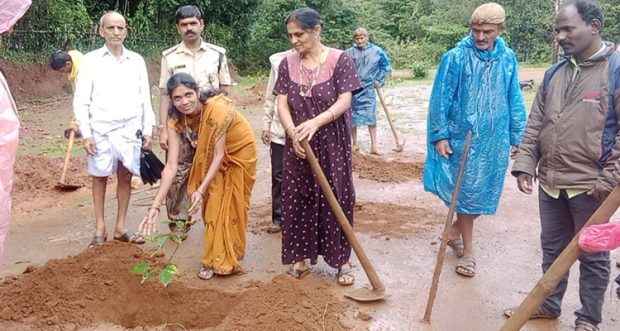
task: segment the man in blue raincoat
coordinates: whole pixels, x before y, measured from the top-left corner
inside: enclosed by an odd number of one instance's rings
[[[424,189],[440,197],[446,205],[450,203],[467,132],[472,131],[471,145],[456,207],[457,219],[451,229],[448,244],[460,259],[455,269],[458,274],[468,277],[474,277],[476,264],[473,243],[473,222],[480,215],[495,214],[502,190],[510,153],[515,152],[523,134],[526,121],[526,114],[518,80],[518,64],[515,54],[500,37],[505,28],[505,10],[497,3],[486,3],[477,8],[471,18],[471,33],[443,56],[434,81],[429,108],[427,129],[428,153],[424,173]]]
[[[357,126],[368,126],[371,140],[371,154],[381,155],[377,147],[376,128],[376,100],[375,89],[383,86],[388,75],[392,69],[389,57],[383,49],[369,42],[369,36],[367,30],[360,27],[355,30],[354,37],[355,45],[345,51],[348,56],[352,58],[363,85],[363,90],[353,96],[352,105],[352,124],[353,128],[352,132],[354,149],[359,150],[357,139]]]

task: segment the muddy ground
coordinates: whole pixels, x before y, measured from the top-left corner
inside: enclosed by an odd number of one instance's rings
[[[5,262],[0,271],[0,329],[23,330],[181,330],[186,329],[235,330],[497,330],[505,322],[500,311],[519,303],[540,277],[539,225],[536,197],[520,195],[512,178],[507,177],[504,193],[496,216],[481,218],[476,225],[477,275],[471,280],[454,274],[455,256],[447,253],[431,325],[421,323],[447,208],[435,197],[423,191],[420,176],[425,153],[425,119],[431,85],[427,82],[415,83],[408,82],[385,90],[386,98],[395,123],[406,142],[403,153],[393,153],[394,141],[383,113],[379,117],[379,145],[386,154],[380,157],[358,154],[354,158],[355,185],[357,196],[355,223],[356,233],[387,289],[386,301],[367,304],[358,303],[342,297],[347,289],[335,285],[335,271],[321,262],[301,281],[290,280],[280,262],[280,235],[265,232],[270,220],[270,168],[267,148],[261,144],[257,180],[252,197],[248,230],[248,246],[242,274],[202,281],[195,276],[202,251],[202,225],[195,226],[174,257],[181,274],[166,290],[153,279],[140,286],[140,278],[129,273],[131,267],[142,260],[158,265],[164,258],[151,258],[135,247],[114,242],[86,251],[94,230],[93,212],[84,155],[79,144],[75,149],[66,182],[85,186],[75,192],[61,193],[51,189],[59,178],[66,141],[61,135],[70,117],[70,100],[60,98],[34,104],[31,100],[20,101],[23,125],[21,145],[16,167],[13,220],[7,240]],[[570,330],[574,319],[572,313],[578,306],[577,269],[573,268],[562,317],[556,321],[537,321],[526,324],[525,330]],[[261,126],[261,89],[239,85],[232,93],[242,111],[254,126],[258,137]],[[127,224],[135,229],[156,191],[149,186],[135,190]],[[600,330],[620,330],[620,301],[611,294],[616,286],[610,285],[604,309],[604,320]],[[107,194],[106,217],[110,228],[115,214],[115,187],[112,180]],[[370,286],[363,271],[354,257],[356,287]],[[361,152],[369,150],[368,133],[361,129]],[[522,72],[522,77],[540,79],[540,69]],[[170,242],[165,249],[167,258],[172,254],[174,245]]]

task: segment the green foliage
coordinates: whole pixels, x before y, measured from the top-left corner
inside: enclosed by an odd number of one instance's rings
[[[423,79],[427,77],[428,75],[428,67],[425,63],[419,62],[414,62],[412,68],[412,73],[413,77],[419,79]]]
[[[174,13],[179,6],[189,4],[196,5],[203,11],[205,26],[203,38],[207,41],[227,48],[229,61],[238,67],[242,74],[250,74],[263,71],[269,67],[268,55],[291,48],[284,23],[286,16],[297,7],[308,6],[317,10],[325,22],[322,37],[325,44],[331,47],[346,49],[352,44],[352,33],[357,26],[369,29],[371,41],[385,49],[391,57],[396,68],[412,68],[415,62],[431,66],[437,65],[441,55],[469,33],[469,18],[474,9],[486,0],[225,0],[40,0],[34,2],[27,15],[16,27],[17,33],[4,38],[0,56],[16,61],[47,60],[51,51],[64,48],[76,48],[85,52],[98,47],[103,43],[97,32],[97,23],[102,14],[110,10],[117,10],[127,18],[129,34],[125,45],[145,56],[158,59],[162,51],[181,41],[175,28]],[[507,15],[506,31],[503,35],[509,46],[514,49],[520,61],[534,63],[549,62],[552,50],[555,9],[553,0],[497,0],[505,7]],[[598,0],[604,11],[603,39],[620,42],[620,0]]]
[[[152,244],[155,244],[155,252],[153,256],[162,252],[169,239],[176,244],[175,248],[167,262],[163,267],[155,266],[150,265],[148,262],[139,262],[130,269],[130,273],[141,276],[141,285],[151,278],[155,276],[164,287],[167,287],[173,280],[175,275],[179,273],[179,271],[176,265],[171,262],[183,240],[179,232],[174,232],[157,234],[157,235],[145,237],[145,241]],[[184,231],[189,226],[195,223],[190,216],[186,222],[176,221],[162,221],[161,224],[175,224],[178,230]]]

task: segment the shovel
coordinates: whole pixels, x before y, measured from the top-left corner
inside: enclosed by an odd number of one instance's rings
[[[464,144],[454,189],[452,195],[448,213],[443,232],[443,235],[439,250],[428,299],[423,321],[429,323],[431,317],[433,304],[435,299],[439,280],[445,256],[450,229],[454,216],[456,204],[459,196],[460,188],[469,150],[471,138],[471,131],[468,131]]]
[[[345,297],[361,302],[376,301],[384,299],[385,288],[379,278],[379,277],[365,253],[361,245],[357,239],[349,222],[334,194],[329,185],[328,181],[319,164],[307,140],[305,138],[301,143],[311,167],[318,180],[322,191],[326,197],[331,208],[335,214],[339,224],[351,245],[372,285],[372,290],[365,288],[361,288],[349,291],[345,293]]]
[[[398,152],[402,152],[404,147],[404,139],[402,143],[400,143],[398,136],[397,131],[392,121],[385,103],[383,95],[380,88],[376,86],[375,85],[375,90],[376,90],[383,108],[384,110],[392,131],[395,139],[396,144],[396,148],[392,150]]]
[[[74,191],[81,187],[77,185],[66,184],[65,182],[68,165],[71,156],[75,134],[75,130],[71,129],[70,131],[68,144],[67,151],[65,158],[61,177],[59,183],[55,185],[55,189],[65,192]]]

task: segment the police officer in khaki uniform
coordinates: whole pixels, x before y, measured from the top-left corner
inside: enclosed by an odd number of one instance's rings
[[[171,106],[171,101],[166,88],[167,81],[172,75],[182,72],[192,75],[198,83],[201,91],[212,89],[222,89],[226,92],[231,82],[224,48],[204,42],[201,37],[201,33],[205,27],[200,10],[196,6],[188,5],[179,8],[176,12],[175,17],[177,30],[182,38],[182,42],[167,50],[162,53],[160,81],[160,123],[159,130],[160,144],[163,149],[168,150],[168,112]],[[173,221],[186,221],[188,217],[187,212],[189,205],[189,198],[187,194],[187,180],[196,146],[186,145],[183,139],[179,153],[177,177],[167,196],[166,203],[168,218]],[[171,223],[170,227],[172,231],[176,230],[175,224]],[[185,238],[184,232],[181,238]],[[190,229],[187,227],[185,232]]]
[[[201,34],[204,28],[204,24],[200,10],[196,6],[189,5],[178,8],[175,15],[177,31],[181,36],[183,41],[179,44],[162,52],[160,81],[159,85],[161,98],[160,105],[160,144],[163,149],[167,149],[167,132],[166,132],[168,113],[171,104],[166,87],[166,83],[171,76],[180,72],[188,73],[194,77],[203,91],[212,88],[221,89],[226,91],[231,84],[231,80],[224,48],[205,42],[201,39]]]

